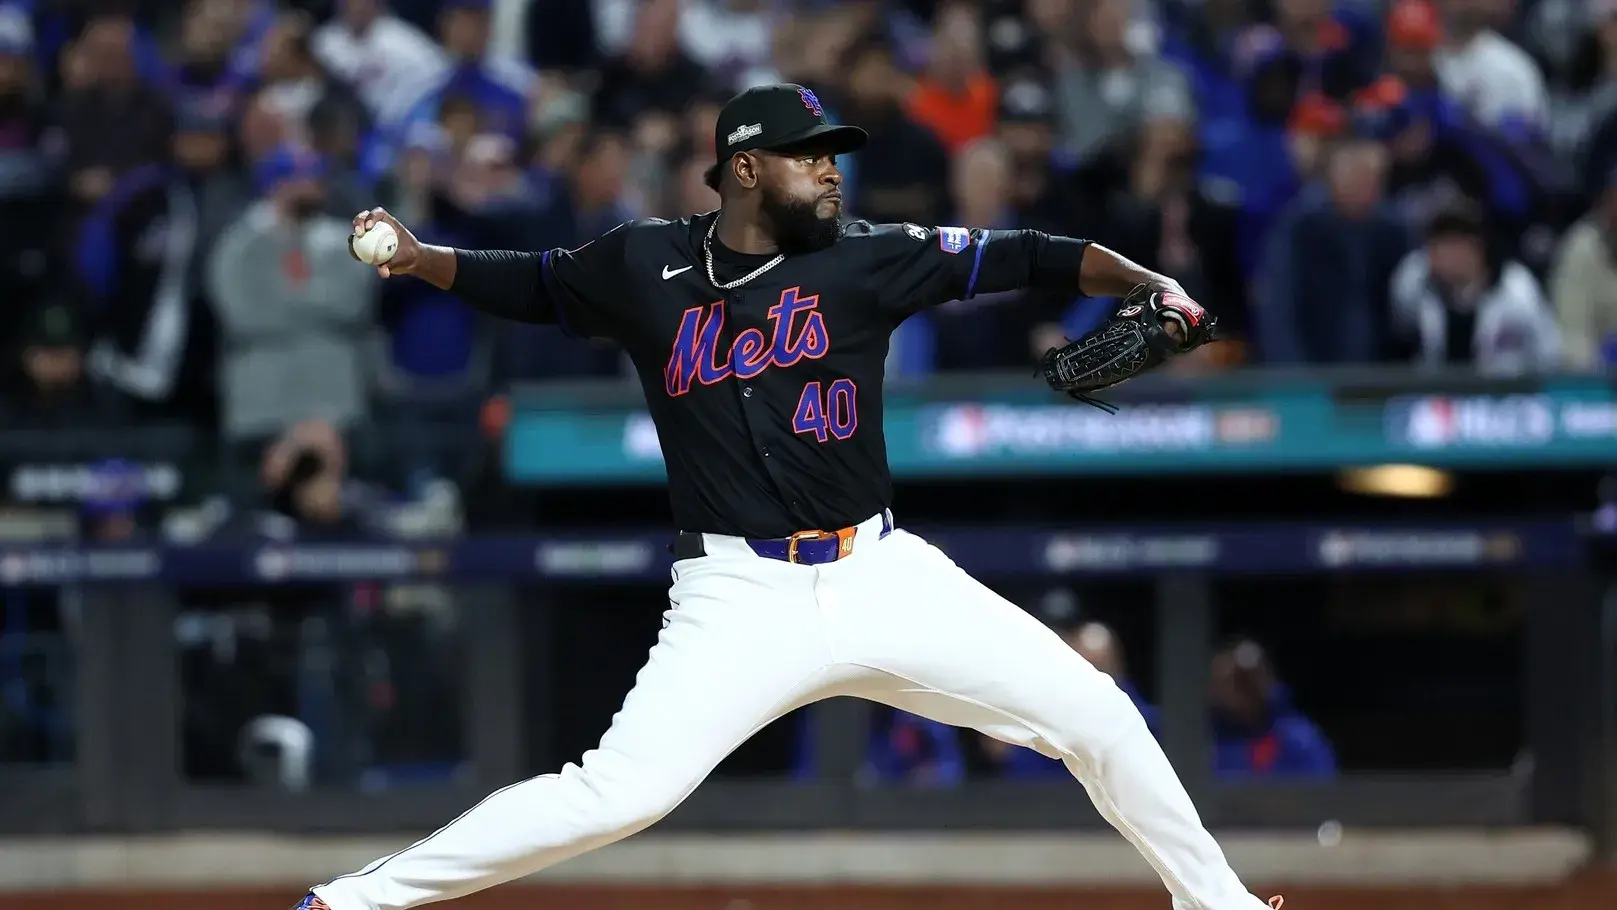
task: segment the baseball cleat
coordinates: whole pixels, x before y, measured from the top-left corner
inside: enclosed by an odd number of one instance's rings
[[[308,892],[291,910],[330,910],[327,904],[312,892]]]

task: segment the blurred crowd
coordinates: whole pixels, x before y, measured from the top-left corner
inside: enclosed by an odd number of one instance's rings
[[[1266,649],[1254,639],[1237,635],[1216,650],[1209,669],[1207,697],[1210,772],[1220,780],[1321,780],[1338,774],[1337,753],[1321,729],[1294,702],[1290,687],[1280,678]],[[951,787],[976,776],[1025,781],[1066,779],[1072,775],[1061,760],[896,709],[878,708],[873,716],[858,778],[868,786]],[[1160,736],[1159,709],[1144,697],[1129,671],[1124,645],[1116,630],[1102,622],[1090,620],[1057,626],[1064,640],[1093,666],[1110,676],[1134,703],[1155,735]],[[790,772],[795,780],[810,781],[816,773],[814,707],[799,712],[794,756]]]
[[[833,118],[869,129],[869,149],[844,161],[853,218],[1045,230],[1095,238],[1179,279],[1221,317],[1233,340],[1189,365],[1412,362],[1504,373],[1603,366],[1617,339],[1617,3],[1605,0],[435,0],[0,0],[0,285],[7,352],[2,404],[12,427],[177,419],[216,432],[251,464],[299,421],[323,420],[343,431],[406,409],[414,422],[459,418],[491,388],[526,379],[621,375],[628,367],[614,350],[562,340],[552,328],[491,328],[448,296],[418,282],[380,282],[346,255],[349,217],[384,203],[429,242],[528,249],[576,245],[628,218],[705,212],[718,202],[702,181],[718,105],[740,87],[783,79],[812,86]],[[1053,341],[1102,319],[1110,301],[1030,299],[1011,293],[950,304],[905,324],[889,362],[894,375],[1020,366]]]

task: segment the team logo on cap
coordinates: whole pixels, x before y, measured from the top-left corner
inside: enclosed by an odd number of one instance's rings
[[[817,116],[824,117],[823,109],[816,95],[810,90],[806,88],[799,88],[798,92],[805,106]]]

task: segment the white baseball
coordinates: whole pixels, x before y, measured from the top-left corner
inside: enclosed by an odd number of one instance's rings
[[[380,266],[387,263],[396,253],[398,245],[398,237],[395,229],[385,222],[377,222],[366,232],[355,236],[352,243],[353,252],[359,260],[373,266]]]

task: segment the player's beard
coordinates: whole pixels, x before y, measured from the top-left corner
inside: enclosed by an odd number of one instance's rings
[[[781,252],[788,254],[801,254],[826,249],[843,236],[843,226],[838,216],[823,218],[816,213],[819,200],[806,201],[780,198],[766,190],[761,199],[761,212],[771,227],[774,241]]]

